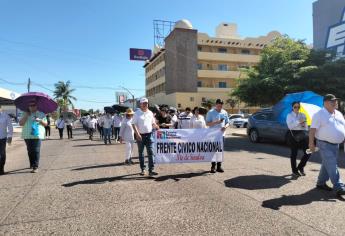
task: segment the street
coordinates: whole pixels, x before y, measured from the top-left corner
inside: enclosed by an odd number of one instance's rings
[[[305,169],[307,176],[293,179],[290,172],[289,149],[284,145],[267,143],[251,144],[246,137],[232,135],[226,136],[224,165],[225,173],[209,174],[210,163],[156,166],[157,177],[140,176],[137,154],[135,149],[135,165],[130,166],[124,165],[124,145],[114,144],[105,146],[100,140],[90,141],[82,129],[75,129],[74,140],[59,140],[55,128],[52,138],[42,142],[41,162],[38,174],[32,174],[27,168],[29,164],[24,143],[18,139],[8,148],[6,170],[8,174],[0,177],[0,235],[182,235],[344,235],[344,222],[345,202],[336,198],[334,193],[320,191],[315,189],[316,180],[320,166],[320,160],[317,155],[313,156]],[[341,152],[340,173],[345,178],[345,165],[343,152]]]

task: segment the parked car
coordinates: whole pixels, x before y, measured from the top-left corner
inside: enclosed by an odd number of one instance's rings
[[[248,123],[248,118],[245,118],[244,114],[234,114],[229,116],[229,122],[231,126],[239,128],[241,127],[246,128]]]
[[[251,142],[257,143],[264,139],[275,140],[273,141],[288,143],[289,130],[286,124],[282,124],[275,119],[274,114],[272,110],[265,109],[255,113],[248,118],[247,134]]]

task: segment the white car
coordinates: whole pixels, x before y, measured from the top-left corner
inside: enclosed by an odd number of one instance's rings
[[[244,114],[232,114],[234,115],[230,115],[229,118],[230,121],[229,122],[231,126],[239,128],[241,127],[242,128],[246,128],[248,123],[248,118],[244,118]]]

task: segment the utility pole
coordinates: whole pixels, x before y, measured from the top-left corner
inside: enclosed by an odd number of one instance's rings
[[[135,108],[135,98],[134,94],[133,94],[129,91],[130,90],[122,86],[120,86],[120,87],[128,92],[132,97],[132,101],[133,105],[132,104],[133,111]]]
[[[28,82],[27,87],[28,92],[30,92],[31,82],[30,78],[28,78]]]

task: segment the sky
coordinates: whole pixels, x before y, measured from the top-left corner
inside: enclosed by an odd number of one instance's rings
[[[74,103],[76,108],[89,109],[101,109],[105,106],[115,104],[115,93],[124,91],[121,86],[127,88],[137,97],[145,95],[145,74],[142,61],[129,61],[129,48],[143,48],[152,49],[154,44],[153,20],[161,20],[176,21],[187,18],[198,31],[214,36],[216,26],[222,22],[237,23],[239,34],[243,37],[255,37],[266,34],[271,31],[276,30],[295,39],[305,39],[306,43],[312,44],[313,31],[312,18],[312,4],[315,0],[173,0],[128,0],[124,1],[114,0],[0,0],[0,87],[22,93],[27,91],[27,81],[29,77],[32,81],[31,91],[40,91],[52,95],[54,84],[59,81],[71,81],[71,87],[76,89],[73,95],[79,99]]]

